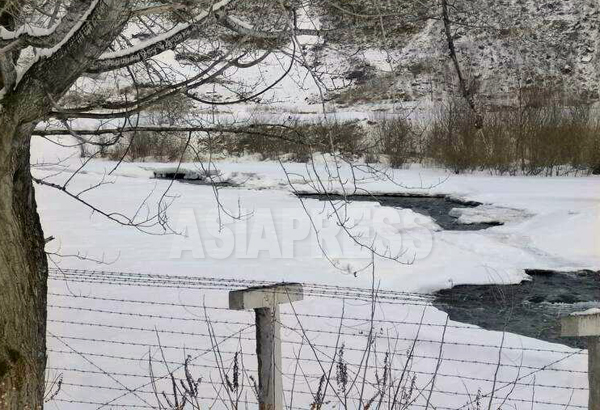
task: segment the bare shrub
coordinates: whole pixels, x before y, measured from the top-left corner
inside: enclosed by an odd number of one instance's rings
[[[192,112],[193,106],[191,100],[182,94],[174,94],[173,96],[163,99],[148,109],[146,113],[148,116],[148,123],[155,125],[160,125],[167,124],[170,126],[176,125],[181,120],[188,114]]]
[[[596,120],[592,125],[591,137],[588,143],[589,146],[586,151],[585,160],[585,164],[586,168],[590,170],[592,174],[596,175],[600,175],[600,124]]]
[[[300,162],[305,162],[309,160],[311,155],[316,152],[336,152],[346,156],[358,155],[362,150],[362,144],[364,132],[361,126],[356,122],[323,121],[315,123],[302,123],[295,121],[289,125],[254,124],[248,127],[248,133],[236,134],[225,134],[220,136],[218,146],[229,154],[239,156],[246,154],[260,154],[263,159],[275,160],[285,156],[289,160]]]
[[[465,102],[460,99],[451,99],[439,109],[435,115],[429,132],[428,153],[436,162],[450,169],[456,173],[475,169],[482,166],[481,147],[482,143],[478,135],[475,115]]]
[[[416,144],[416,135],[410,122],[404,118],[399,117],[395,118],[387,118],[379,124],[376,130],[377,140],[380,146],[380,152],[387,156],[390,166],[396,168],[404,165],[417,155]]]
[[[321,122],[309,125],[306,132],[313,135],[314,140],[313,144],[322,151],[334,152],[338,152],[344,155],[350,156],[359,154],[362,149],[362,141],[364,136],[364,132],[361,126],[356,121],[344,122],[333,121],[331,122]]]
[[[360,300],[370,315],[359,320],[365,325],[357,328],[355,317],[346,316],[343,308],[340,314],[327,317],[339,322],[321,333],[290,303],[291,313],[282,320],[278,314],[272,316],[293,344],[293,356],[282,357],[287,363],[285,368],[273,368],[286,381],[281,388],[285,408],[319,410],[331,408],[368,410],[379,409],[407,410],[416,408],[435,409],[434,401],[444,403],[449,394],[466,397],[467,402],[461,406],[447,408],[475,410],[507,407],[511,402],[523,402],[521,398],[511,398],[516,388],[532,390],[531,404],[539,403],[535,397],[535,378],[532,387],[528,383],[528,378],[540,369],[525,373],[523,364],[512,364],[516,369],[512,376],[499,376],[504,364],[505,349],[515,349],[505,345],[506,334],[503,330],[500,345],[481,345],[494,349],[495,361],[484,361],[457,359],[460,363],[489,365],[494,369],[493,379],[482,377],[480,373],[453,374],[443,373],[442,364],[448,359],[447,344],[457,344],[446,339],[456,326],[451,325],[447,315],[444,322],[428,322],[426,318],[427,307],[424,307],[419,321],[383,321],[377,317],[382,301],[377,290],[373,286],[370,296],[365,288]],[[198,410],[218,403],[220,407],[233,410],[264,407],[264,403],[259,403],[262,389],[269,380],[260,380],[259,371],[246,367],[245,362],[261,362],[259,357],[248,357],[240,334],[254,325],[246,325],[228,336],[217,335],[210,317],[205,308],[205,320],[210,342],[207,349],[195,349],[203,353],[186,356],[184,361],[168,362],[157,332],[160,351],[156,361],[149,355],[150,384],[159,409],[170,410]],[[454,378],[463,385],[464,391],[444,391],[440,378]],[[421,328],[429,325],[439,327],[440,335],[434,340],[423,338]],[[406,327],[402,331],[396,326],[400,323],[413,325],[415,331],[411,338],[405,338]],[[193,362],[211,352],[215,363],[210,365]],[[238,343],[232,351],[220,347],[227,338]],[[419,349],[424,345],[434,343],[434,352],[427,348],[425,357]],[[421,367],[422,358],[432,360],[433,366]],[[202,368],[202,377],[193,374],[194,368]],[[478,388],[475,394],[469,393],[469,388]],[[214,392],[212,397],[206,397],[207,392]],[[159,367],[167,371],[156,372]],[[329,340],[322,338],[327,333]]]
[[[484,125],[484,129],[479,134],[481,141],[481,148],[482,152],[477,154],[479,165],[482,169],[487,169],[502,175],[507,173],[511,174],[515,174],[515,161],[516,151],[514,141],[514,128],[512,125],[509,112],[494,112],[487,115]]]
[[[565,99],[563,93],[550,89],[529,88],[521,91],[516,105],[491,109],[486,114],[482,130],[476,129],[474,115],[463,102],[452,100],[445,104],[434,119],[428,137],[428,153],[435,162],[456,172],[479,170],[489,170],[497,174],[560,175],[572,173],[591,173],[600,163],[598,125],[591,117],[591,106],[584,101],[576,98]]]
[[[119,143],[112,147],[103,150],[103,156],[113,160],[118,161],[122,159],[128,161],[143,161],[150,160],[154,161],[171,162],[180,160],[186,147],[187,137],[171,133],[145,132],[138,132],[123,137]]]
[[[573,172],[588,172],[592,161],[589,156],[589,152],[593,152],[593,147],[597,138],[597,127],[591,119],[591,106],[584,100],[572,97],[566,98],[565,93],[550,89],[540,89],[534,87],[520,91],[518,106],[506,111],[501,119],[513,136],[509,143],[513,143],[516,151],[514,160],[520,172],[529,175],[557,175]]]

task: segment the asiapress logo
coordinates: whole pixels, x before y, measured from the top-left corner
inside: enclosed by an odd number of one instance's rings
[[[275,209],[265,208],[238,212],[242,217],[238,219],[233,219],[215,210],[205,211],[200,209],[186,208],[179,211],[175,227],[181,235],[173,236],[170,257],[174,259],[186,258],[201,259],[225,259],[229,258],[246,259],[264,258],[276,259],[321,258],[325,255],[332,258],[371,258],[373,252],[381,256],[407,261],[423,259],[431,253],[433,246],[433,231],[438,229],[431,219],[408,210],[399,210],[384,207],[370,208],[359,208],[324,209],[305,211],[301,208]]]

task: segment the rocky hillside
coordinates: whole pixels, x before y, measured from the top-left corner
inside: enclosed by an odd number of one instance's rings
[[[202,29],[194,40],[154,58],[158,73],[168,68],[169,75],[175,78],[196,75],[243,40],[243,51],[256,57],[268,50],[273,52],[258,65],[245,70],[229,69],[223,78],[198,88],[197,92],[206,100],[235,100],[262,89],[268,92],[242,106],[237,105],[224,115],[247,109],[249,117],[253,112],[278,111],[286,115],[315,114],[321,109],[324,98],[332,110],[365,111],[358,105],[369,104],[368,111],[387,111],[391,107],[421,105],[443,101],[450,95],[457,95],[457,75],[450,58],[440,0],[405,0],[401,2],[374,0],[300,0],[292,14],[277,12],[264,0],[248,0],[230,12],[232,16],[244,22],[243,26],[269,33],[285,32],[292,18],[297,27],[308,31],[319,31],[318,35],[296,35],[293,42],[287,37],[243,37],[215,22]],[[501,104],[514,101],[524,88],[558,91],[574,99],[595,102],[600,100],[600,3],[596,0],[453,0],[448,8],[452,35],[463,74],[476,99],[483,104]],[[99,99],[133,98],[132,87],[115,90],[115,80],[107,75],[80,84],[67,97],[74,107]],[[165,79],[138,71],[138,83],[150,90]],[[135,45],[142,41],[145,28],[134,26],[130,28],[128,41]],[[154,23],[158,31],[180,21]],[[129,81],[128,73],[122,72],[123,82]],[[196,103],[211,112],[213,107]],[[290,67],[292,53],[297,64]]]
[[[496,102],[515,97],[521,87],[534,87],[559,89],[590,101],[599,101],[600,71],[600,3],[593,0],[563,1],[559,0],[458,0],[450,9],[450,16],[457,53],[464,73],[478,98]],[[456,89],[456,75],[448,55],[448,45],[437,5],[430,5],[428,16],[420,25],[414,25],[411,34],[386,47],[385,62],[377,62],[364,53],[362,62],[346,72],[346,78],[355,80],[358,86],[364,85],[361,95],[365,102],[374,100],[383,93],[383,98],[391,97],[409,101],[426,99],[441,100],[447,92]],[[339,100],[343,103],[353,103],[346,93]]]

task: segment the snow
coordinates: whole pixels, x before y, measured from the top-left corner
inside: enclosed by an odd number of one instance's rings
[[[61,22],[60,18],[57,23],[53,27],[49,28],[37,27],[28,25],[24,25],[20,26],[17,30],[13,31],[8,30],[4,27],[0,27],[0,39],[6,41],[15,40],[24,35],[28,35],[34,37],[40,37],[52,35]]]
[[[203,351],[209,344],[206,325],[202,305],[207,305],[218,336],[233,335],[242,326],[224,322],[253,323],[251,313],[227,311],[227,288],[172,288],[166,278],[209,277],[221,279],[307,282],[325,285],[371,287],[371,254],[343,233],[325,202],[307,199],[301,202],[292,194],[280,164],[272,162],[220,162],[215,163],[223,178],[236,178],[241,187],[218,189],[218,199],[239,221],[221,213],[221,227],[213,187],[175,182],[168,197],[175,199],[169,211],[171,225],[188,236],[173,235],[155,236],[116,225],[49,187],[36,186],[36,196],[46,236],[57,237],[47,247],[52,262],[63,268],[166,274],[151,286],[113,279],[122,286],[110,285],[110,274],[56,273],[50,283],[50,375],[64,374],[63,391],[46,408],[81,409],[80,401],[114,401],[119,405],[144,405],[155,397],[149,393],[126,394],[117,389],[132,389],[148,382],[148,354],[155,358],[155,373],[165,375],[158,348],[157,329],[168,361],[183,362],[183,347],[199,366],[215,365],[212,353]],[[596,177],[562,178],[493,177],[481,174],[451,176],[440,170],[415,167],[393,173],[402,186],[383,180],[365,180],[360,186],[372,192],[412,192],[440,194],[486,203],[480,214],[462,211],[460,218],[500,218],[507,224],[477,232],[442,231],[432,219],[408,210],[393,210],[372,202],[351,203],[343,210],[350,230],[359,241],[375,244],[381,253],[403,251],[399,261],[376,257],[374,275],[380,290],[424,293],[461,284],[517,283],[527,278],[523,269],[600,269],[597,234],[600,199]],[[530,408],[532,376],[526,374],[535,371],[535,397],[545,402],[565,403],[564,391],[544,386],[567,386],[572,405],[586,404],[586,356],[570,348],[512,334],[506,334],[498,380],[510,381],[524,376],[508,402],[516,408]],[[449,321],[442,364],[433,399],[436,405],[459,407],[465,403],[464,391],[489,390],[496,371],[495,363],[503,334]],[[153,179],[153,171],[173,164],[124,163],[113,176],[106,175],[115,163],[93,160],[68,186],[78,192],[102,181],[111,182],[85,194],[84,198],[106,210],[135,214],[146,197],[151,209],[171,181]],[[398,320],[404,324],[381,323],[381,335],[389,334],[398,339],[398,351],[408,351],[422,316],[428,325],[419,330],[419,340],[439,341],[447,315],[432,307],[383,301],[377,308],[377,320]],[[365,318],[347,325],[345,340],[348,360],[358,364],[368,326],[369,302],[335,297],[307,296],[293,307],[299,314],[339,316],[344,306],[345,316]],[[34,174],[60,182],[81,164],[76,149],[58,149],[46,140],[33,139],[33,161],[47,164],[64,157],[61,166],[36,167]],[[418,372],[418,384],[424,385],[435,366],[440,344],[419,342],[412,370]],[[339,319],[306,317],[303,326],[322,333],[312,333],[316,344],[335,345],[335,336],[327,333],[338,328]],[[311,190],[304,180],[314,171],[302,164],[284,164],[297,189]],[[253,351],[251,327],[238,339],[223,342],[223,351]],[[285,343],[284,373],[294,373],[293,358],[299,345]],[[304,366],[313,391],[321,371],[308,361]],[[193,368],[206,381],[219,379],[213,368]],[[289,306],[283,310],[285,326],[298,327]],[[297,333],[284,327],[283,338],[289,342],[301,342]],[[297,394],[295,404],[308,407],[312,399],[309,395]],[[108,262],[110,266],[98,265],[72,255],[84,256]],[[324,159],[314,167],[322,177],[328,160]],[[186,163],[183,167],[189,172],[201,169],[200,164]],[[214,396],[213,385],[203,384],[202,393]],[[246,367],[255,370],[255,358],[246,357]],[[85,384],[106,386],[103,390],[80,387]],[[554,405],[538,403],[536,409],[554,409]],[[315,359],[306,347],[300,357]],[[298,380],[296,387],[307,392],[305,381]],[[534,371],[553,362],[552,370]],[[118,383],[102,372],[115,373]],[[340,169],[342,179],[349,176],[347,169]],[[323,256],[320,245],[327,250],[328,260]],[[73,351],[84,352],[87,361]],[[332,181],[332,190],[342,189]],[[133,303],[118,300],[148,301]]]
[[[143,49],[168,39],[194,25],[198,24],[211,14],[221,9],[229,4],[233,0],[222,0],[213,5],[210,10],[205,11],[199,14],[188,22],[178,24],[172,29],[166,32],[157,35],[146,41],[141,42],[132,47],[130,47],[120,50],[104,53],[100,58],[100,60],[107,60],[115,58],[118,58],[133,54]]]
[[[585,311],[579,312],[575,312],[570,315],[572,316],[585,316],[596,315],[600,315],[600,309],[598,308],[592,308]]]
[[[100,0],[94,0],[86,12],[81,17],[80,21],[75,24],[69,32],[63,38],[63,39],[54,46],[46,49],[36,50],[34,57],[29,59],[23,64],[17,64],[17,78],[14,87],[18,86],[22,78],[33,65],[43,58],[48,58],[52,56],[66,44],[87,20],[90,15],[95,9],[99,1]]]
[[[482,205],[474,208],[455,208],[450,211],[450,215],[457,218],[460,223],[465,224],[488,223],[499,222],[503,224],[521,221],[531,216],[519,209],[513,209],[502,207],[497,207],[493,205]]]
[[[409,222],[403,212],[396,213],[404,227],[398,228],[408,250],[406,261],[411,259],[409,255],[425,255],[407,267],[391,261],[380,261],[378,268],[383,288],[411,291],[432,291],[453,284],[517,283],[525,278],[524,269],[550,269],[557,270],[600,269],[600,244],[597,231],[600,224],[600,192],[596,189],[597,177],[563,177],[559,178],[497,177],[482,175],[450,176],[440,170],[413,167],[407,170],[395,170],[395,180],[403,184],[404,188],[385,181],[367,181],[361,185],[371,193],[402,192],[449,195],[457,198],[482,202],[484,207],[455,211],[462,222],[499,221],[506,225],[475,232],[442,231],[428,218],[417,214],[418,222]],[[301,217],[304,224],[310,222],[300,203],[289,191],[287,180],[280,165],[273,162],[218,162],[217,167],[222,181],[229,181],[241,185],[240,189],[225,189],[220,191],[220,199],[227,208],[235,211],[239,206],[253,210],[280,210],[282,214],[274,216],[274,225],[290,217]],[[128,193],[125,197],[109,203],[110,210],[135,209],[151,190],[163,190],[171,181],[153,180],[153,170],[166,167],[160,164],[145,163],[141,164],[123,164],[109,179],[115,183],[88,193],[90,199],[102,205],[105,197],[115,197],[113,191]],[[50,189],[42,187],[39,191],[41,212],[49,233],[59,238],[63,235],[77,235],[76,231],[59,223],[67,215],[80,214],[109,235],[115,228],[96,215],[89,217],[88,212]],[[171,221],[177,221],[180,214],[192,209],[215,210],[215,198],[211,188],[177,183],[171,193],[178,197],[171,210]],[[167,237],[150,237],[123,229],[122,235],[132,236],[127,243],[139,242],[142,253],[146,249],[158,259],[156,269],[160,272],[180,264],[185,272],[188,265],[200,262],[192,260],[169,261],[169,247],[174,239]],[[88,187],[106,176],[115,164],[103,161],[94,161],[86,167],[86,173],[72,181],[73,189]],[[104,243],[101,235],[97,238],[73,241],[73,248],[93,253],[119,254],[119,243]],[[312,188],[305,183],[309,176],[307,169],[303,164],[285,164],[296,189],[306,192]],[[349,204],[347,209],[358,214],[356,229],[367,229],[367,223],[361,220],[362,213],[369,212],[373,215],[382,208],[376,203]],[[364,264],[364,252],[349,248],[339,259],[359,270]],[[146,271],[135,256],[123,256],[114,264],[117,269]],[[69,156],[45,141],[37,139],[33,145],[44,145],[46,162]],[[309,272],[315,272],[314,280],[330,281],[319,272],[332,270],[326,260],[311,260]],[[76,170],[80,163],[74,151],[73,156],[59,166],[50,167],[40,175],[66,169]],[[262,272],[261,278],[268,279],[273,275],[282,280],[277,261],[273,261],[270,268]],[[304,200],[304,206],[315,212],[323,212],[323,203],[316,200]],[[198,164],[184,164],[187,173],[204,172]],[[313,249],[309,239],[298,251]],[[357,285],[368,286],[370,281],[357,278]],[[324,165],[316,165],[321,177],[325,174]],[[82,235],[87,238],[87,228],[81,226]],[[423,246],[416,250],[415,241]],[[332,192],[340,188],[332,185]]]

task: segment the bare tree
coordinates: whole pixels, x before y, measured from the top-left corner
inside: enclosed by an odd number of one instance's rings
[[[244,69],[260,62],[271,50],[255,52],[246,46],[248,33],[237,35],[238,25],[252,32],[251,25],[227,17],[236,4],[234,0],[188,2],[184,4],[168,2],[157,6],[155,2],[124,0],[88,0],[74,1],[1,0],[0,5],[0,105],[0,301],[0,409],[40,409],[43,405],[46,356],[46,302],[48,266],[44,248],[45,242],[34,195],[34,182],[57,189],[121,224],[141,228],[163,223],[160,208],[155,215],[142,221],[122,215],[105,213],[82,198],[81,192],[71,192],[66,183],[61,185],[32,177],[30,166],[30,146],[32,134],[40,122],[57,119],[68,129],[70,118],[108,119],[125,118],[124,124],[131,124],[130,118],[163,99],[182,93],[200,99],[192,90],[213,80],[230,68]],[[229,30],[238,37],[223,51],[216,44],[196,67],[195,74],[179,79],[151,59],[167,50],[185,50],[185,42],[198,36],[208,38],[220,30]],[[80,106],[60,103],[81,77],[90,76],[130,76],[135,93],[123,93],[120,98],[109,97],[104,101],[87,101]],[[142,82],[155,84],[151,92],[141,93],[137,85]],[[279,24],[286,36],[292,31],[286,24]],[[75,133],[79,141],[94,142]],[[128,30],[141,39],[135,43]],[[114,143],[122,133],[117,131]]]
[[[197,103],[219,105],[256,100],[289,73],[293,64],[310,64],[297,37],[301,35],[322,36],[326,33],[317,27],[299,28],[298,15],[307,5],[297,1],[222,1],[72,0],[0,0],[0,178],[0,349],[0,409],[39,409],[43,406],[46,357],[46,311],[48,264],[44,247],[46,243],[38,215],[33,183],[55,189],[119,224],[143,230],[156,227],[168,232],[165,214],[167,195],[162,196],[155,213],[143,218],[107,212],[84,198],[85,191],[73,191],[70,184],[72,176],[62,183],[32,177],[30,161],[31,135],[47,138],[57,134],[72,135],[78,143],[102,150],[120,141],[126,132],[131,140],[143,138],[142,113],[167,99],[183,96]],[[276,51],[291,62],[281,77],[269,83],[264,80],[242,85],[231,84],[231,71],[247,69],[261,63]],[[185,133],[186,149],[194,131],[210,131],[215,129],[196,123],[176,126],[171,120],[167,131]],[[173,51],[177,60],[186,62],[191,68],[183,74],[155,58],[167,51]],[[339,7],[340,12],[350,13],[354,20],[374,19],[378,23],[393,16],[404,18],[403,13],[382,15],[348,11]],[[201,93],[198,88],[208,84],[218,86],[222,92],[219,100]],[[78,119],[96,120],[97,129],[75,130],[72,121]],[[352,23],[347,25],[324,30],[352,30]],[[320,73],[312,71],[314,81],[321,81]],[[98,80],[92,91],[86,87]],[[59,126],[49,130],[48,123]]]

